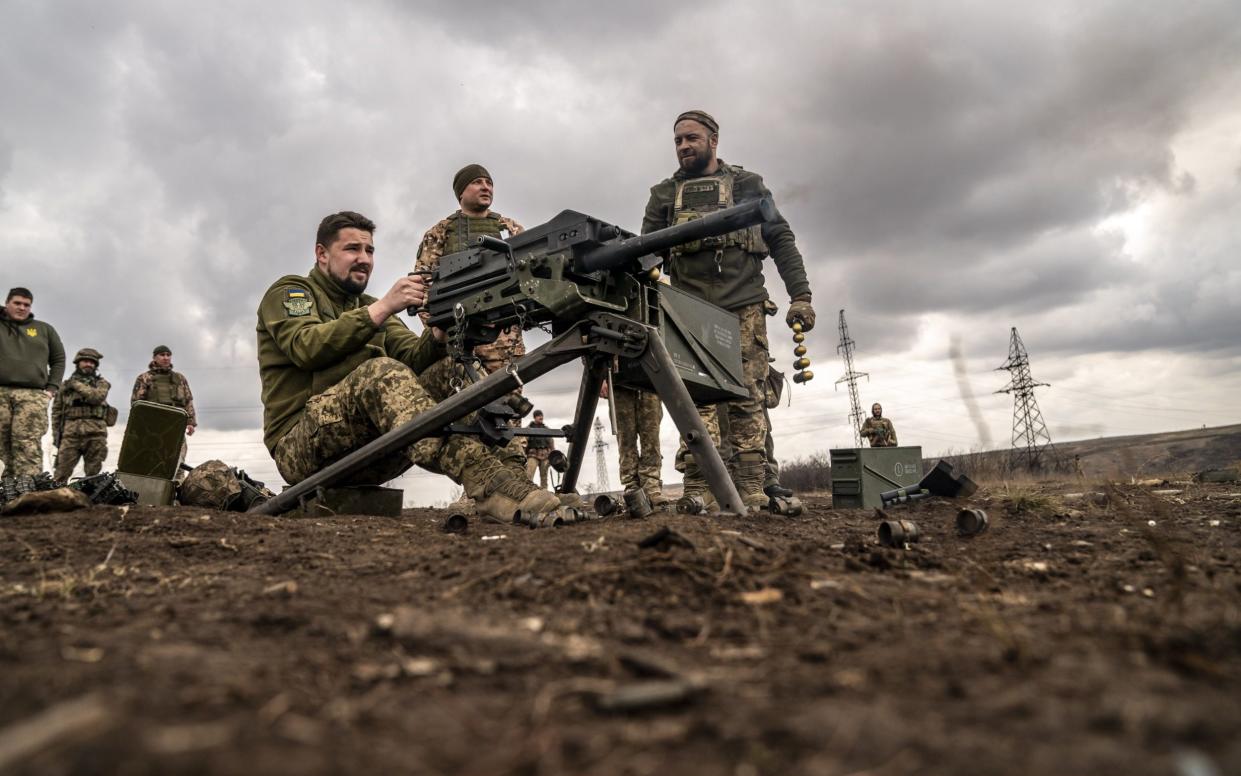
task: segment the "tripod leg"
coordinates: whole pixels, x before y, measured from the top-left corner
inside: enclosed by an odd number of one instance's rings
[[[599,398],[599,391],[606,377],[610,356],[596,356],[589,359],[583,373],[573,425],[573,434],[568,440],[568,465],[557,491],[566,493],[576,492],[577,484]]]
[[[702,471],[704,476],[722,511],[745,515],[747,510],[700,416],[663,343],[653,330],[648,329],[647,346],[639,363],[665,406]]]

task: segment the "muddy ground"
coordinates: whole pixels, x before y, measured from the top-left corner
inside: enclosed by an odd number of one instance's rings
[[[92,773],[839,774],[1176,774],[1241,773],[1241,488],[1234,486],[1125,487],[1085,499],[1055,497],[1083,485],[987,488],[969,503],[988,510],[991,529],[974,539],[959,539],[952,527],[958,504],[938,500],[891,513],[918,522],[923,540],[903,550],[878,547],[872,511],[832,511],[826,498],[809,498],[809,512],[795,519],[707,519],[665,514],[639,521],[612,518],[553,531],[472,523],[464,536],[440,532],[441,511],[416,510],[399,519],[344,517],[286,520],[189,509],[115,508],[0,521],[0,771],[46,774]],[[637,542],[664,526],[675,532],[657,547],[640,549]]]

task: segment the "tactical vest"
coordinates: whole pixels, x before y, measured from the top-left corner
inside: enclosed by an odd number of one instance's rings
[[[463,251],[475,246],[478,236],[490,236],[502,239],[504,230],[496,213],[490,213],[486,216],[481,218],[464,215],[460,210],[447,217],[448,225],[446,229],[444,255]]]
[[[171,372],[154,372],[151,387],[147,400],[161,404],[184,409],[187,405],[180,386],[173,378]]]
[[[677,181],[673,205],[672,225],[677,225],[703,217],[711,213],[734,205],[734,175],[728,171],[716,175]],[[764,254],[768,252],[758,225],[719,236],[696,240],[673,249],[673,257],[711,250],[720,251],[734,247],[748,253]]]

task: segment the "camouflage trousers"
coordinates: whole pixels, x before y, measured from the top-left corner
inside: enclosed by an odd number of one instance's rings
[[[526,459],[526,471],[527,477],[533,480],[536,469],[539,475],[539,486],[545,490],[548,486],[548,480],[549,462],[548,457],[545,455],[541,457],[537,456],[531,456]]]
[[[746,453],[759,453],[765,455],[769,421],[765,412],[766,400],[765,382],[769,366],[769,346],[766,327],[766,316],[761,302],[736,310],[740,320],[741,349],[744,385],[749,391],[749,398],[713,405],[699,406],[699,412],[713,440],[726,459]],[[682,458],[688,451],[683,441],[678,450],[678,470],[683,470]],[[721,426],[726,426],[728,433],[721,439]],[[721,423],[720,415],[725,417],[725,422]]]
[[[619,458],[620,480],[624,488],[641,487],[645,490],[659,492],[662,488],[662,456],[660,448],[660,429],[663,413],[662,406],[658,396],[651,392],[615,387],[614,394]]]
[[[405,364],[390,358],[382,357],[368,360],[331,388],[309,399],[299,421],[277,443],[273,456],[283,478],[290,484],[297,483],[381,435],[413,419],[436,405],[438,400],[449,395],[453,367],[448,359],[443,359],[417,376]],[[342,481],[341,485],[376,484],[389,481],[415,465],[446,475],[460,484],[463,470],[472,463],[494,456],[477,440],[466,436],[452,435],[445,438],[425,438],[370,464]]]
[[[4,465],[4,474],[8,476],[40,474],[43,470],[42,439],[48,429],[48,409],[50,400],[45,390],[15,387],[0,386],[0,460]]]
[[[771,422],[768,408],[764,406],[763,413],[766,430],[764,445],[766,456],[764,478],[764,487],[775,484],[779,484],[779,462],[775,456]],[[730,431],[726,412],[719,411],[719,408],[727,405],[717,405],[717,417],[720,429],[721,442],[720,449],[721,457],[728,462],[734,454],[728,440]]]
[[[104,461],[107,455],[107,437],[106,426],[102,420],[86,419],[85,421],[73,420],[66,421],[62,432],[56,458],[54,477],[57,481],[68,482],[79,460],[83,460],[85,476],[90,476],[100,473]]]

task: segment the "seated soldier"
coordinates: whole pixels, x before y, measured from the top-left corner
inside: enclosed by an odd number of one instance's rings
[[[375,223],[360,214],[346,211],[323,218],[316,237],[315,264],[307,276],[284,276],[265,292],[258,311],[257,340],[264,409],[265,442],[284,480],[293,485],[389,431],[408,422],[449,395],[453,367],[442,344],[445,333],[433,328],[415,336],[396,315],[402,310],[423,305],[428,287],[421,276],[401,277],[381,299],[363,294],[373,269]],[[426,438],[372,463],[338,484],[377,484],[391,480],[415,464],[447,475],[462,486],[483,513],[510,521],[518,510],[532,516],[557,510],[559,499],[505,466],[481,442],[467,435]]]

